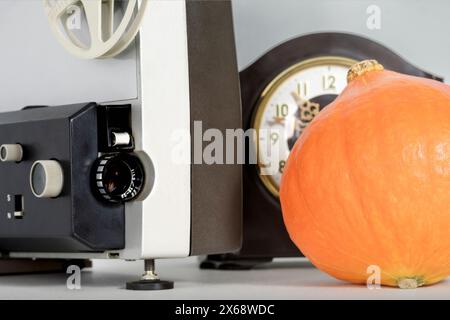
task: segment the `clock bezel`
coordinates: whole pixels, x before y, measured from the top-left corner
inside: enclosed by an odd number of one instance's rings
[[[276,182],[273,178],[273,175],[261,175],[260,170],[262,165],[259,161],[260,157],[259,133],[263,116],[268,107],[268,103],[278,88],[287,80],[294,75],[309,68],[324,65],[337,65],[349,67],[358,61],[347,57],[333,55],[322,56],[306,59],[293,64],[282,71],[267,85],[260,95],[255,105],[254,112],[251,122],[251,127],[255,129],[256,134],[254,144],[257,151],[257,164],[258,176],[266,189],[276,198],[279,198],[279,189]]]

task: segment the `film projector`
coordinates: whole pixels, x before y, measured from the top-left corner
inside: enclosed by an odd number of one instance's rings
[[[159,280],[155,272],[154,259],[183,257],[236,251],[240,248],[242,223],[241,203],[242,169],[240,165],[208,165],[191,161],[194,157],[193,122],[201,121],[203,130],[212,129],[241,128],[241,105],[230,1],[204,1],[174,0],[168,1],[104,0],[0,1],[0,36],[10,44],[0,52],[0,161],[0,241],[1,263],[24,261],[31,258],[37,261],[57,261],[99,259],[145,260],[145,273],[139,281],[127,283],[127,288],[137,290],[167,289],[174,287],[172,282]],[[183,152],[174,154],[174,145]]]

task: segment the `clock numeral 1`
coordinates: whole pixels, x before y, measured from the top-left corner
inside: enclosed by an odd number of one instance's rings
[[[276,107],[276,117],[286,117],[288,115],[289,111],[289,106],[286,104],[277,104]]]
[[[323,89],[326,90],[336,90],[335,81],[336,83],[336,77],[333,75],[323,75],[322,79]]]

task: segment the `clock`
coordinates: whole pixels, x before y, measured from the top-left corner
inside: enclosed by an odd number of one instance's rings
[[[263,91],[259,100],[256,105],[251,127],[256,129],[257,135],[255,149],[257,153],[259,178],[266,188],[273,196],[277,197],[284,167],[290,152],[301,133],[320,111],[330,103],[340,94],[347,84],[346,78],[349,68],[358,61],[349,58],[337,56],[324,56],[304,60],[296,63],[279,74]],[[259,134],[264,131],[269,134]]]
[[[353,34],[337,33],[316,33],[292,39],[272,49],[240,73],[244,128],[254,130],[254,138],[246,145],[247,161],[244,167],[243,188],[243,206],[244,210],[243,243],[241,251],[229,254],[208,256],[201,264],[201,268],[236,269],[251,268],[257,264],[267,262],[277,257],[301,257],[299,250],[293,245],[284,226],[279,199],[279,187],[285,163],[296,141],[315,116],[335,99],[347,85],[347,73],[351,65],[358,61],[369,59],[376,59],[388,69],[403,73],[443,81],[441,78],[417,68],[386,47],[376,42]],[[328,161],[333,161],[331,154]]]

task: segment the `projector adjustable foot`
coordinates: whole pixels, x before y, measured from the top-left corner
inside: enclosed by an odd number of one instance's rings
[[[145,271],[140,280],[131,282],[127,282],[126,287],[127,290],[160,290],[173,289],[175,284],[171,281],[160,280],[155,271],[155,260],[153,259],[143,261],[145,264]]]

